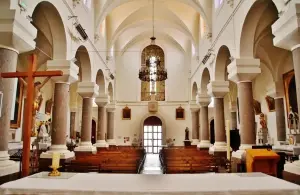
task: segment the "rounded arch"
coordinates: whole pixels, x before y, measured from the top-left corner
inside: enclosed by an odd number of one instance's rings
[[[60,15],[58,11],[55,6],[51,3],[47,1],[43,1],[38,3],[33,12],[32,17],[33,21],[32,22],[35,27],[38,31],[36,40],[37,44],[36,46],[41,50],[54,59],[66,59],[67,55],[67,43],[65,29],[64,24]],[[47,49],[47,44],[52,47],[48,48]],[[38,43],[40,39],[41,43]],[[39,49],[37,53],[40,53]]]
[[[266,28],[270,28],[273,23],[278,19],[278,11],[276,6],[272,0],[258,0],[253,3],[253,4],[247,14],[241,31],[240,42],[240,57],[243,58],[254,58],[255,56],[254,49],[255,51],[255,43],[259,38]]]
[[[108,87],[108,94],[110,98],[110,102],[114,101],[114,94],[113,87],[111,82],[109,82]]]
[[[99,87],[99,94],[103,94],[101,95],[105,94],[105,85],[106,87],[105,82],[105,78],[102,70],[100,68],[97,72],[96,79],[96,83]]]
[[[79,77],[80,81],[90,81],[91,79],[91,63],[88,51],[85,46],[81,45],[77,50],[75,56],[76,60],[75,64],[79,67]]]
[[[142,119],[140,125],[140,132],[139,136],[140,140],[143,140],[144,124],[146,119],[150,117],[155,117],[159,118],[162,123],[162,145],[165,145],[166,143],[166,134],[167,130],[166,127],[166,123],[163,117],[158,113],[149,113],[145,115]]]
[[[198,91],[198,87],[196,82],[194,82],[192,86],[192,96],[191,100],[196,100],[196,98]]]
[[[215,80],[227,80],[228,78],[227,67],[230,63],[231,62],[230,59],[231,55],[229,49],[226,45],[223,45],[219,48],[218,53],[216,58],[215,69]]]
[[[204,69],[202,73],[200,85],[200,93],[206,95],[208,95],[207,85],[208,85],[211,79],[209,70],[207,69],[209,68],[204,68]]]

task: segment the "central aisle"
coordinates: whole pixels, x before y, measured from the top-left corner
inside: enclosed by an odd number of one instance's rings
[[[147,154],[146,157],[144,164],[143,170],[142,170],[141,174],[163,174],[162,170],[161,169],[161,164],[159,158],[159,154]]]

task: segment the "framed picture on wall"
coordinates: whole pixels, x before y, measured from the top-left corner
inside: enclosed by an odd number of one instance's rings
[[[184,107],[183,109],[180,105],[180,107],[176,108],[176,120],[185,120],[185,112]]]
[[[296,86],[294,70],[291,70],[283,75],[284,89],[286,106],[287,116],[288,116],[291,111],[298,113],[297,97],[296,90]]]
[[[22,107],[23,99],[23,90],[24,88],[22,83],[21,82],[17,82],[17,87],[15,103],[15,108],[13,112],[13,118],[10,122],[10,126],[12,129],[16,129],[20,127]]]
[[[274,112],[275,110],[275,99],[269,96],[266,96],[265,98],[268,106],[269,112]]]
[[[125,120],[131,120],[131,109],[130,108],[126,106],[126,107],[122,109],[122,119]]]

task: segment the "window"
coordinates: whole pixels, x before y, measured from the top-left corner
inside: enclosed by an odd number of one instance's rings
[[[156,80],[156,76],[155,72],[157,71],[157,67],[155,61],[156,63],[156,57],[154,56],[153,55],[150,59],[150,65],[151,63],[150,70],[150,80]],[[155,95],[156,93],[156,81],[152,82],[150,82],[150,92],[154,93]]]
[[[162,145],[162,126],[144,126],[144,147],[147,153],[151,153],[158,154],[161,149]]]
[[[216,9],[219,8],[220,4],[221,6],[223,2],[223,0],[215,0],[214,3],[215,3],[215,7]]]

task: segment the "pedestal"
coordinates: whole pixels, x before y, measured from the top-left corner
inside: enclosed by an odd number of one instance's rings
[[[74,149],[75,152],[87,152],[96,153],[97,151],[96,147],[92,145],[93,144],[89,141],[85,142],[81,142],[79,146]]]
[[[197,148],[202,149],[209,149],[211,146],[211,144],[209,140],[201,140],[199,144],[198,143]]]
[[[191,144],[192,145],[198,145],[199,144],[199,140],[197,139],[192,139]]]
[[[109,144],[104,140],[97,140],[97,141],[93,146],[97,148],[105,148],[109,147]]]
[[[191,141],[189,140],[184,140],[184,146],[191,146]]]
[[[109,145],[110,146],[116,146],[117,145],[115,140],[113,139],[108,139],[107,142]]]

